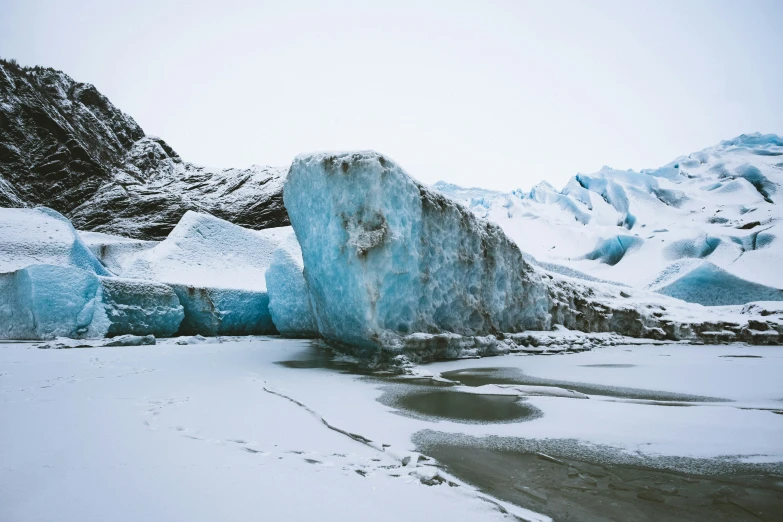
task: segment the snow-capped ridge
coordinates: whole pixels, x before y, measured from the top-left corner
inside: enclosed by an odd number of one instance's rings
[[[775,289],[783,288],[783,273],[771,268],[783,262],[783,245],[779,240],[783,211],[777,203],[783,183],[783,139],[776,135],[755,133],[742,135],[688,155],[682,156],[659,168],[638,171],[603,168],[592,174],[576,174],[558,191],[544,181],[527,192],[519,190],[486,197],[479,203],[469,200],[464,190],[447,183],[436,184],[435,188],[471,209],[475,215],[496,222],[521,248],[543,263],[557,264],[599,278],[642,288],[651,284],[666,272],[668,265],[687,259],[704,259],[722,271],[748,282]],[[712,301],[707,294],[701,294],[704,304]],[[715,285],[719,279],[707,279],[704,284]],[[760,291],[756,298],[765,298],[766,292],[752,286]],[[753,298],[753,293],[741,292],[747,298]],[[722,292],[715,286],[716,295]],[[669,273],[680,273],[676,268]]]

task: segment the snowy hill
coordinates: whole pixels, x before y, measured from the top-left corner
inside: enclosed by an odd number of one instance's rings
[[[69,217],[77,228],[143,239],[164,239],[187,210],[207,212],[248,228],[258,229],[289,224],[282,200],[282,179],[287,169],[254,165],[246,169],[218,169],[202,167],[186,162],[160,138],[147,136],[136,122],[117,108],[92,85],[77,82],[62,72],[47,68],[22,68],[11,62],[0,61],[0,207],[18,207],[47,206]]]
[[[739,304],[753,300],[783,300],[783,273],[778,268],[783,260],[781,189],[783,182],[783,137],[750,133],[680,158],[656,170],[621,171],[605,167],[595,174],[577,174],[559,191],[544,181],[528,192],[518,190],[508,193],[463,188],[443,182],[435,184],[437,190],[467,206],[477,215],[498,223],[523,251],[530,253],[543,265],[554,263],[598,278],[651,289],[683,299],[710,305]]]

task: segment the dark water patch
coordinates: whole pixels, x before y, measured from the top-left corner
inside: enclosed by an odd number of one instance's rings
[[[635,367],[638,365],[632,364],[589,364],[585,365],[580,365],[580,367],[605,368],[628,368]]]
[[[692,402],[672,402],[666,401],[644,400],[620,399],[611,399],[606,402],[619,402],[635,404],[656,406],[679,407],[693,407],[698,405]]]
[[[693,402],[730,402],[728,399],[671,392],[623,387],[535,377],[524,374],[521,369],[508,367],[497,367],[495,368],[472,368],[456,370],[442,373],[442,377],[460,382],[468,386],[480,386],[488,384],[509,384],[555,386],[575,391],[589,395],[598,395],[622,398],[658,401]]]
[[[754,355],[722,355],[718,357],[727,358],[763,358],[762,356]]]
[[[612,448],[582,445],[573,440],[536,440],[494,437],[480,438],[429,431],[416,433],[414,440],[419,450],[434,458],[452,474],[495,497],[550,516],[556,520],[595,522],[608,520],[671,521],[732,521],[783,520],[783,464],[743,464],[734,459],[698,459],[678,457],[657,458],[617,451]]]
[[[431,420],[448,420],[462,423],[477,424],[521,422],[541,417],[542,411],[516,396],[488,395],[481,395],[445,389],[435,389],[431,387],[411,386],[395,386],[389,388],[378,400],[384,404],[396,408],[404,414]]]
[[[361,375],[366,375],[372,372],[362,366],[359,361],[346,357],[336,352],[330,348],[324,343],[314,341],[310,346],[296,353],[293,359],[281,361],[277,361],[274,363],[293,369],[326,369],[338,371],[342,373],[347,373]]]

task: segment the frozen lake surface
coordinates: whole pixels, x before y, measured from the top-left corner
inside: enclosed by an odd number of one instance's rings
[[[513,356],[440,362],[413,368],[418,379],[357,375],[349,359],[335,359],[315,342],[255,337],[223,339],[221,343],[178,345],[167,339],[154,346],[41,350],[38,343],[0,344],[0,520],[28,521],[155,520],[511,520],[626,519],[630,512],[637,520],[780,520],[783,502],[783,347],[662,345],[615,346],[577,354]]]

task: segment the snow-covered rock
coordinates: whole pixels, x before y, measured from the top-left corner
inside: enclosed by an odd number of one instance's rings
[[[92,230],[143,239],[163,239],[187,210],[207,212],[252,229],[288,225],[288,218],[282,203],[282,178],[286,169],[258,165],[243,169],[224,169],[203,167],[186,162],[162,139],[146,135],[136,122],[117,108],[92,85],[75,81],[63,72],[43,67],[24,68],[0,58],[0,120],[4,125],[0,137],[0,206],[15,207],[48,206],[68,216],[80,230]]]
[[[281,242],[273,254],[270,266],[266,273],[266,281],[269,297],[269,309],[274,323],[280,333],[287,337],[314,337],[318,335],[317,327],[311,308],[307,286],[303,272],[304,268],[301,249],[292,230]]]
[[[118,336],[109,341],[104,343],[103,346],[113,347],[116,346],[133,346],[156,345],[156,338],[152,335],[141,336],[137,335],[128,334],[126,335]]]
[[[783,299],[775,290],[783,289],[783,272],[774,268],[783,262],[781,187],[783,183],[783,139],[774,135],[751,134],[742,136],[675,160],[661,168],[636,172],[604,168],[593,174],[577,174],[560,192],[547,183],[536,185],[532,190],[507,193],[462,188],[443,182],[435,184],[436,189],[467,206],[477,215],[499,224],[524,252],[528,252],[546,268],[555,266],[584,273],[601,280],[616,281],[637,288],[663,289],[661,282],[679,273],[687,278],[674,286],[679,288],[692,287],[689,281],[699,275],[699,292],[668,292],[681,298],[704,304],[733,304],[752,300]],[[739,291],[728,300],[727,281]],[[708,267],[694,272],[696,266]]]

